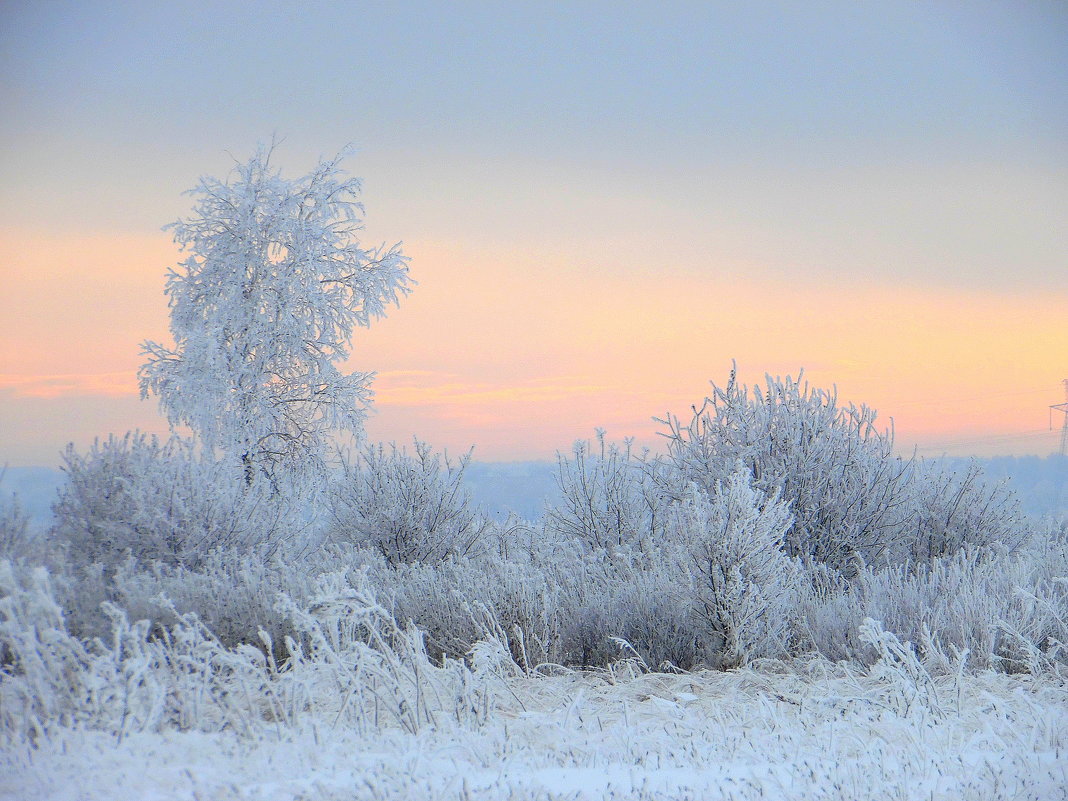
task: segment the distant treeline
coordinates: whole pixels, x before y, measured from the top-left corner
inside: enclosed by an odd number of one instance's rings
[[[550,461],[481,462],[473,461],[463,477],[475,500],[488,512],[503,520],[511,512],[529,521],[542,518],[546,503],[554,504],[560,495],[556,480],[556,463]],[[977,459],[990,481],[1007,481],[1018,497],[1024,512],[1036,516],[1068,512],[1068,458],[1054,454],[1047,456],[1001,456]],[[51,515],[51,506],[63,477],[60,469],[44,467],[8,467],[0,485],[0,494],[17,493],[23,506],[37,525],[46,525]],[[959,457],[946,457],[942,462],[963,468],[973,459]]]

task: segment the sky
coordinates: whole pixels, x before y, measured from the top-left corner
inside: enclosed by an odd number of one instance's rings
[[[1068,6],[1060,2],[686,3],[69,3],[7,0],[0,13],[0,464],[53,465],[67,441],[81,448],[110,432],[168,430],[153,401],[139,399],[135,377],[143,339],[168,340],[164,274],[180,257],[163,226],[191,211],[191,189],[201,175],[223,176],[274,136],[285,173],[296,177],[351,143],[347,169],[364,180],[365,244],[402,242],[419,287],[383,320],[355,334],[351,369],[378,371],[369,439],[407,441],[413,436],[487,460],[544,459],[601,429],[655,448],[661,441],[654,417],[685,414],[737,365],[743,381],[791,373],[877,409],[903,453],[1048,454],[1060,445],[1049,405],[1065,401],[1068,355]]]

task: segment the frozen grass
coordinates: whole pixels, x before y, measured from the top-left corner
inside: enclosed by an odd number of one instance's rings
[[[155,638],[115,607],[107,607],[113,635],[90,643],[69,635],[43,569],[21,573],[0,562],[0,632],[8,663],[0,679],[0,797],[15,799],[266,799],[761,799],[1055,799],[1068,797],[1068,682],[1060,665],[1025,675],[970,669],[963,651],[933,675],[911,647],[871,619],[858,626],[858,641],[870,650],[869,668],[814,657],[762,662],[732,672],[652,673],[621,641],[621,660],[604,669],[576,671],[556,666],[522,669],[499,639],[480,640],[465,660],[430,661],[417,628],[400,626],[377,602],[367,580],[350,583],[340,574],[323,575],[306,605],[283,600],[278,607],[299,634],[281,665],[253,646],[224,647],[195,617],[185,615]]]
[[[311,717],[290,728],[265,727],[252,737],[231,731],[138,733],[122,739],[97,731],[57,729],[35,749],[25,745],[5,749],[0,761],[0,796],[15,799],[325,799],[758,799],[1036,799],[1068,798],[1068,699],[1063,681],[991,673],[936,680],[922,703],[907,705],[900,684],[814,662],[798,667],[772,665],[726,673],[635,675],[629,671],[510,678],[496,705],[481,722],[444,722],[412,733],[392,724],[363,732]]]

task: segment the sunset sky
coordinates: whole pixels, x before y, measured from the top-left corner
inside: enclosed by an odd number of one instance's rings
[[[262,141],[279,137],[278,162],[294,177],[351,142],[357,151],[346,166],[364,180],[367,243],[403,241],[418,287],[388,318],[355,336],[352,369],[378,370],[376,412],[366,425],[371,439],[407,441],[414,434],[453,451],[476,445],[476,459],[544,459],[600,428],[656,445],[654,415],[683,414],[737,363],[744,381],[803,370],[811,382],[878,409],[905,453],[1046,454],[1058,448],[1047,406],[1063,401],[1068,368],[1068,6],[1062,2],[732,3],[175,3],[11,2],[0,4],[0,465],[54,465],[64,444],[135,428],[164,432],[154,401],[139,400],[135,378],[142,339],[168,339],[164,275],[179,257],[163,226],[190,211],[189,190],[201,174],[223,176]]]

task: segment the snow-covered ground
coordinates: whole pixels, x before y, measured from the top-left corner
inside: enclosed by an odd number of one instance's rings
[[[264,725],[256,738],[231,732],[169,731],[115,735],[63,729],[36,744],[7,748],[0,757],[0,797],[24,801],[112,799],[307,799],[734,799],[874,799],[1033,799],[1039,801],[1068,798],[1068,688],[1062,679],[989,673],[914,680],[905,671],[865,674],[815,661],[787,666],[770,663],[754,669],[674,675],[638,672],[628,665],[616,671],[504,678],[492,708],[462,723],[445,719],[412,733],[385,724],[362,731],[317,718],[286,729]]]

